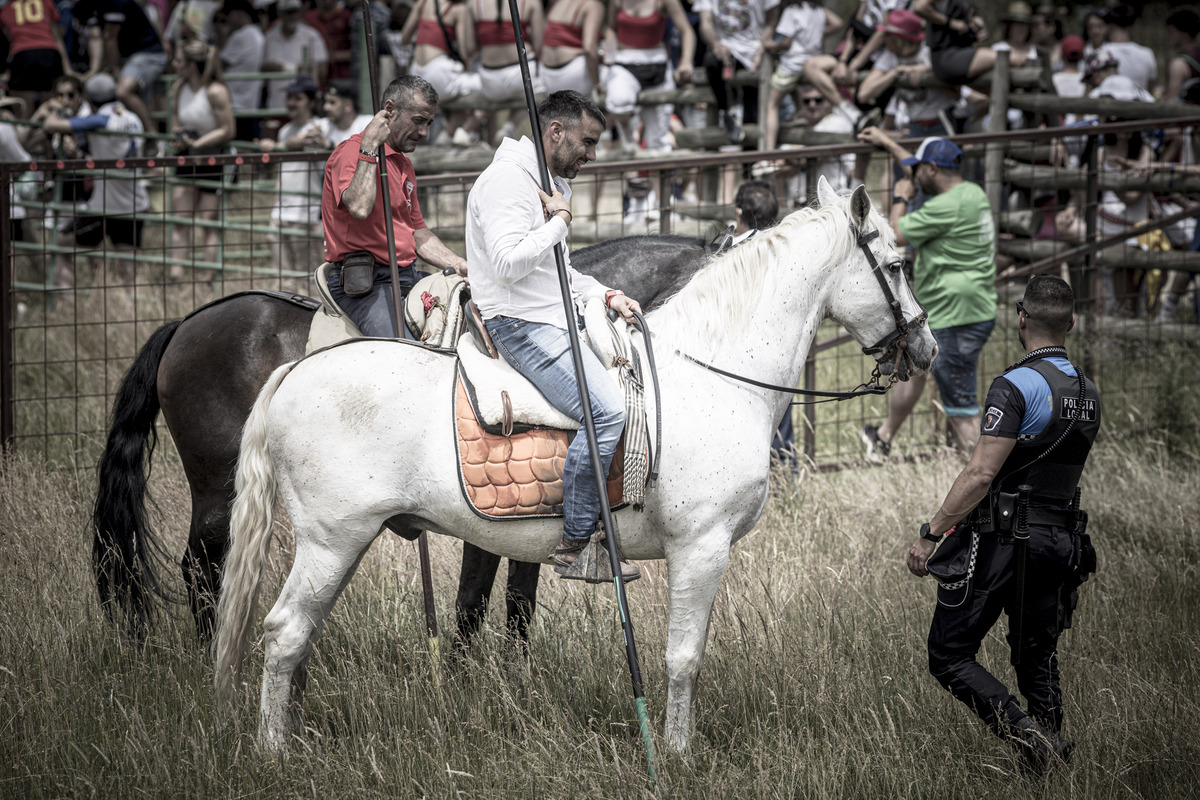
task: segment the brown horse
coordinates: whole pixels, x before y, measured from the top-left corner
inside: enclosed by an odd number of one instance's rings
[[[199,636],[205,640],[212,634],[221,567],[228,540],[235,471],[242,428],[263,384],[278,365],[302,358],[312,317],[319,304],[306,297],[273,292],[249,292],[218,299],[182,319],[165,323],[146,342],[123,379],[115,399],[106,446],[99,463],[98,486],[92,521],[94,531],[93,560],[100,600],[110,618],[139,635],[152,624],[156,598],[171,598],[160,576],[167,555],[148,522],[145,503],[151,457],[157,442],[155,420],[161,411],[179,453],[191,491],[192,509],[188,544],[180,565]],[[702,240],[676,236],[635,236],[597,244],[572,254],[572,266],[610,286],[620,287],[649,310],[682,286],[709,259],[709,250]],[[466,543],[457,604],[459,637],[465,641],[481,623],[500,558]],[[509,563],[508,622],[512,632],[524,637],[535,601],[539,564]]]

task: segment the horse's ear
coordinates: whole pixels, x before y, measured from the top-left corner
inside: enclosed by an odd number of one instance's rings
[[[818,180],[817,189],[817,199],[819,207],[835,204],[838,198],[836,193],[829,184],[824,175],[820,175]]]
[[[851,218],[855,227],[862,228],[871,212],[872,206],[869,195],[864,185],[860,184],[854,191],[850,199]]]

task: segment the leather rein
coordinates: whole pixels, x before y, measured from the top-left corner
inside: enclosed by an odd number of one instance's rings
[[[879,354],[888,356],[894,353],[897,361],[901,359],[910,360],[907,353],[909,332],[912,327],[923,324],[927,316],[925,310],[911,320],[906,320],[899,301],[891,289],[881,266],[868,245],[880,235],[878,229],[867,232],[859,232],[856,244],[863,252],[871,268],[872,273],[878,281],[893,317],[894,329],[872,346],[861,348],[864,354],[872,356]],[[681,352],[684,359],[715,373],[760,388],[796,395],[824,398],[820,400],[804,401],[793,401],[792,405],[805,405],[845,400],[859,396],[885,394],[898,379],[897,370],[893,370],[887,385],[881,385],[882,377],[877,363],[868,381],[847,392],[830,392],[802,389],[766,383],[718,368]],[[892,259],[884,266],[893,274],[899,274],[902,264],[900,259]]]

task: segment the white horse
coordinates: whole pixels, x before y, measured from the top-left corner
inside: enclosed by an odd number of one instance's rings
[[[926,371],[937,349],[901,269],[890,229],[861,187],[850,196],[839,196],[821,179],[817,207],[795,211],[778,225],[706,267],[660,310],[648,316],[663,388],[661,471],[657,485],[647,490],[645,509],[615,512],[623,555],[629,559],[666,559],[669,580],[668,689],[665,734],[669,747],[686,751],[693,728],[692,703],[714,599],[732,544],[752,530],[767,501],[771,434],[792,397],[716,374],[682,357],[683,353],[759,381],[795,387],[819,323],[828,316],[842,323],[861,344],[891,342],[875,355],[882,374]],[[237,491],[215,643],[217,695],[230,701],[257,617],[257,593],[272,528],[272,507],[277,483],[295,529],[295,560],[279,599],[263,622],[265,651],[259,733],[262,744],[281,749],[298,726],[306,664],[333,605],[386,521],[455,536],[512,559],[546,562],[561,534],[560,519],[490,522],[472,513],[460,490],[451,403],[456,361],[447,355],[388,342],[364,341],[280,367],[266,383],[245,426],[237,474]],[[652,428],[654,398],[646,395]],[[898,344],[897,324],[908,331]]]

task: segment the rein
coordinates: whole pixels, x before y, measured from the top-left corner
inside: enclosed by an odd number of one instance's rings
[[[905,319],[899,302],[889,285],[880,265],[869,247],[870,243],[881,234],[876,230],[859,234],[856,244],[863,252],[882,289],[895,323],[895,329],[872,346],[861,348],[865,355],[888,354],[898,350],[896,357],[908,360],[907,347],[910,327],[922,324],[926,318],[925,309],[911,321]],[[885,394],[898,379],[895,369],[886,386],[881,385],[882,376],[877,364],[868,381],[847,392],[830,392],[802,389],[766,383],[718,368],[680,351],[675,351],[683,358],[714,373],[757,387],[789,394],[825,398],[820,400],[806,401],[793,401],[792,405],[807,405],[844,400],[866,395]],[[886,267],[894,274],[899,273],[901,261],[889,261]]]

